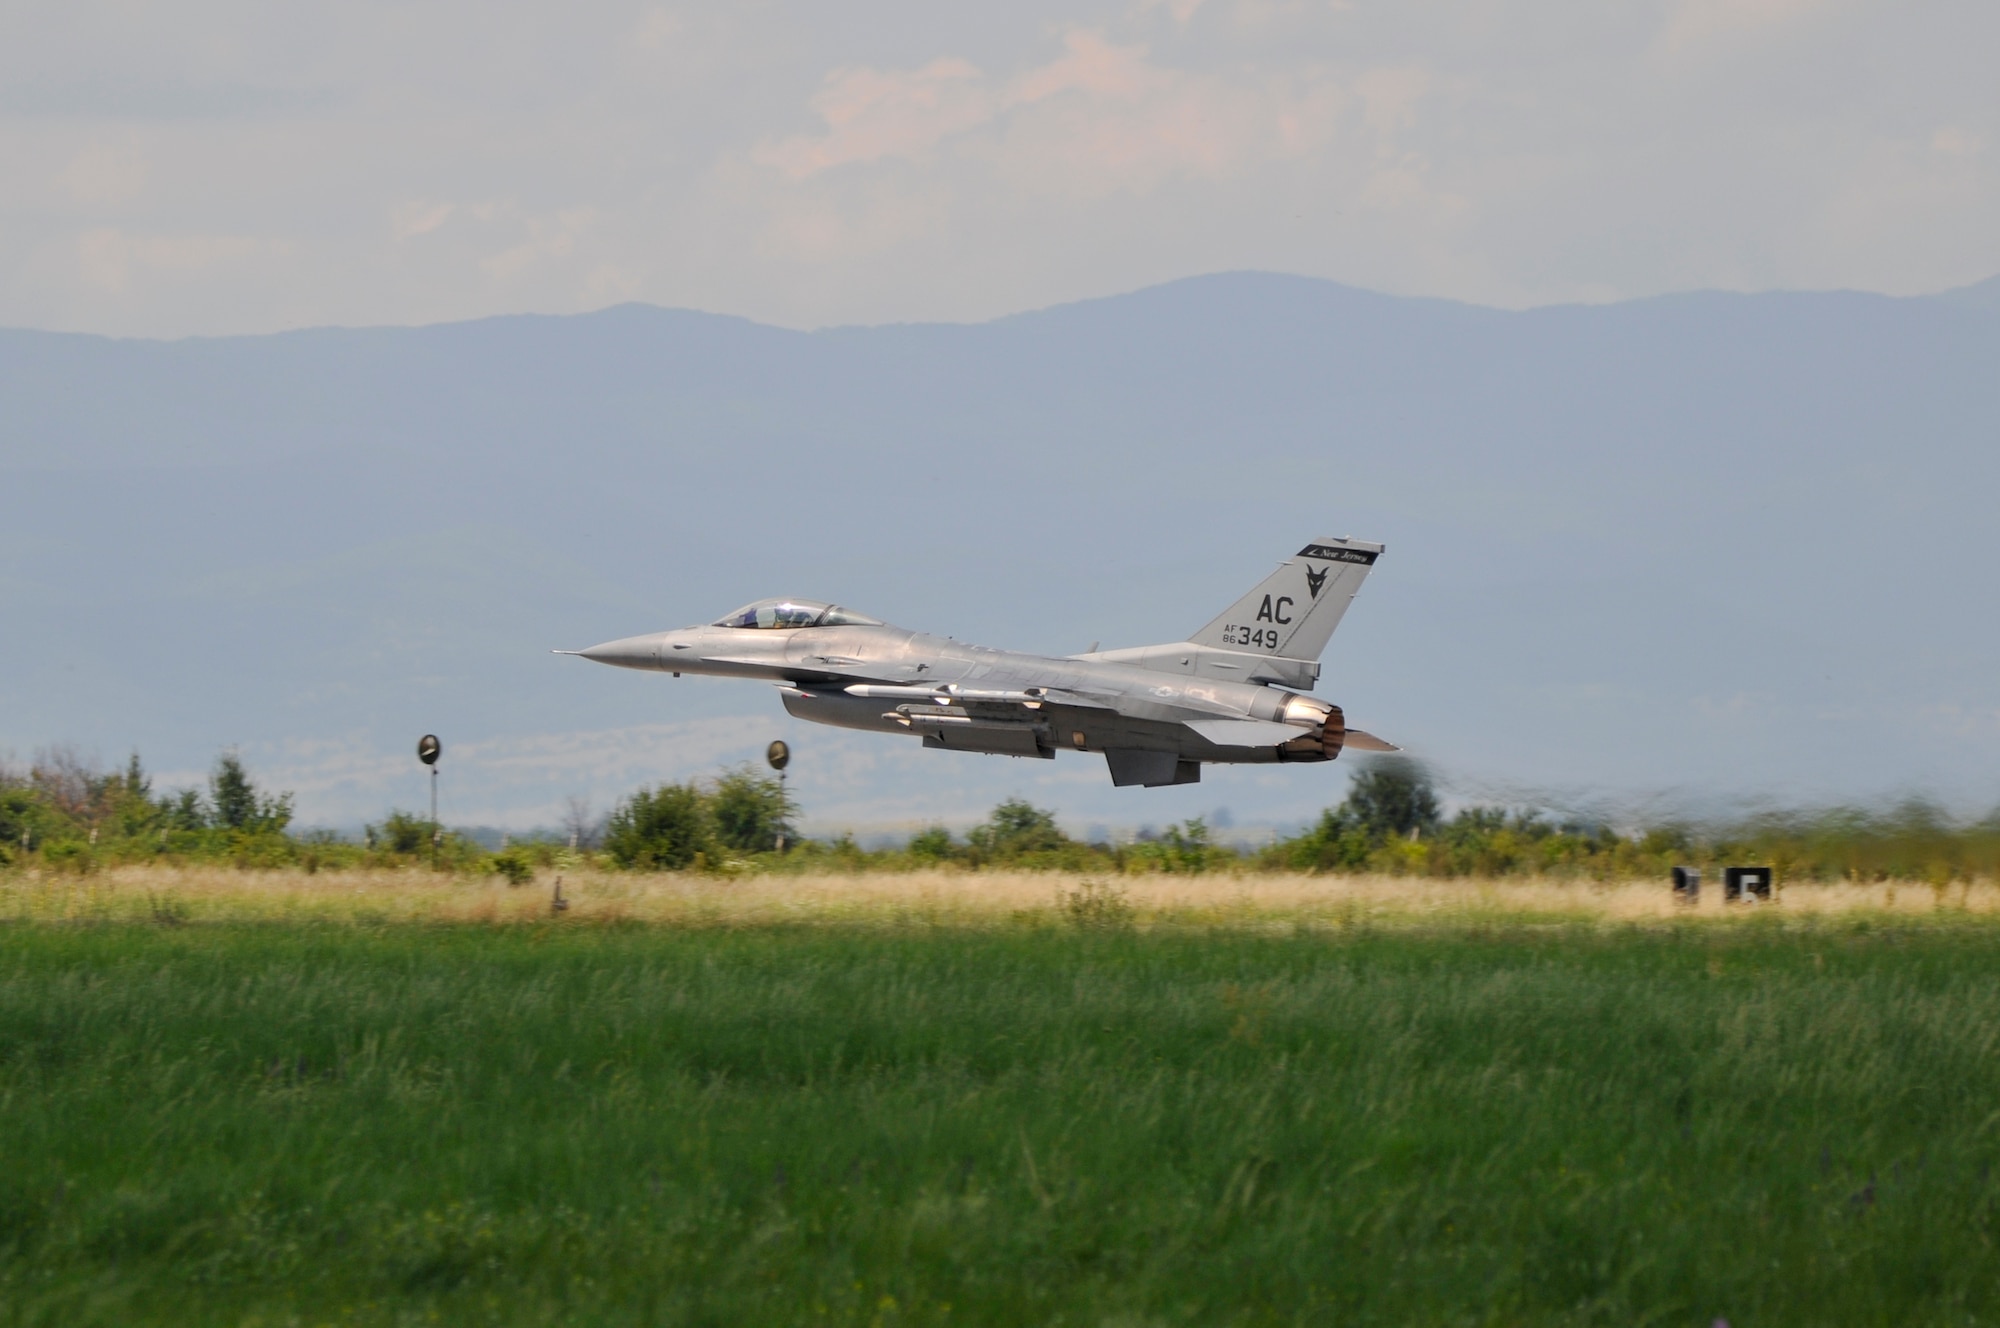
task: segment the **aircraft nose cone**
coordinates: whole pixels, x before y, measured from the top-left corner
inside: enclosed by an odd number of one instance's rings
[[[593,646],[578,652],[581,657],[605,664],[630,668],[656,668],[658,663],[659,637],[655,634],[620,639]]]

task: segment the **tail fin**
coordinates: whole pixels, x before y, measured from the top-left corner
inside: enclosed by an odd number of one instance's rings
[[[1194,644],[1314,662],[1321,656],[1332,634],[1384,546],[1366,541],[1323,537],[1309,544],[1191,639]]]

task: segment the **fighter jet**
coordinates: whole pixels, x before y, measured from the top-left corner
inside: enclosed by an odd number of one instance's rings
[[[626,668],[770,680],[778,684],[786,710],[798,718],[839,727],[919,736],[926,748],[1049,759],[1061,748],[1104,755],[1113,785],[1153,787],[1197,783],[1202,765],[1332,761],[1344,750],[1394,751],[1398,748],[1346,724],[1341,707],[1298,693],[1313,688],[1320,675],[1319,656],[1384,546],[1358,539],[1315,539],[1187,641],[1052,657],[994,649],[902,629],[826,601],[766,598],[708,624],[623,638],[567,654]]]

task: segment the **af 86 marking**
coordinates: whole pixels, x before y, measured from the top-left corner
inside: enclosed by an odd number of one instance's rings
[[[1223,628],[1223,644],[1271,650],[1275,651],[1281,643],[1279,632],[1274,628],[1256,628],[1231,623]]]

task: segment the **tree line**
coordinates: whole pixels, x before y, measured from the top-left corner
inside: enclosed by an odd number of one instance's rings
[[[1715,869],[1726,863],[1769,863],[1788,880],[1914,880],[1936,885],[2000,877],[2000,811],[1974,822],[1957,821],[1932,804],[1913,800],[1878,809],[1844,808],[1753,816],[1722,825],[1678,820],[1628,828],[1542,809],[1470,806],[1446,814],[1429,771],[1405,757],[1376,759],[1353,773],[1344,799],[1298,833],[1253,846],[1223,844],[1202,818],[1190,818],[1130,842],[1085,841],[1067,834],[1052,811],[1010,798],[963,835],[935,824],[892,846],[863,847],[848,835],[814,838],[798,833],[798,807],[783,783],[746,764],[705,779],[643,787],[618,803],[600,826],[579,822],[570,835],[532,834],[491,852],[456,830],[439,832],[419,813],[396,810],[355,838],[293,828],[293,796],[260,789],[235,751],[220,753],[204,786],[157,792],[136,753],[123,768],[100,770],[66,750],[55,750],[22,769],[0,764],[0,867],[82,871],[132,862],[213,862],[273,868],[435,867],[459,873],[493,872],[523,884],[544,869],[589,865],[639,871],[1061,870],[1090,873],[1280,871],[1460,878],[1548,876],[1610,880],[1665,875],[1676,864]]]

